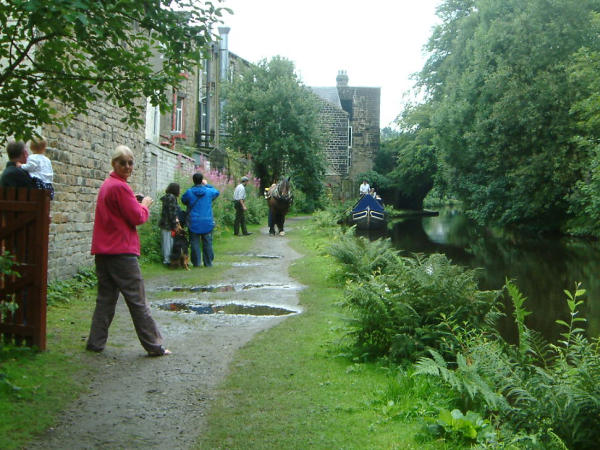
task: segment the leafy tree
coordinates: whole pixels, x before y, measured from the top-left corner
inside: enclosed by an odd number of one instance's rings
[[[567,225],[569,232],[579,234],[591,234],[600,237],[600,144],[600,84],[600,42],[595,42],[593,47],[583,47],[574,56],[569,70],[572,89],[578,94],[572,108],[571,112],[576,121],[577,133],[573,139],[579,153],[586,156],[581,176],[568,198],[570,205],[571,218]],[[600,33],[600,14],[594,14],[590,33]]]
[[[398,136],[400,133],[399,131],[388,126],[380,130],[380,138],[381,142],[383,142],[394,138]]]
[[[294,71],[294,64],[282,57],[275,57],[268,61],[264,60],[246,70],[239,78],[233,81],[226,91],[225,114],[228,120],[229,145],[234,148],[251,156],[255,174],[261,181],[261,189],[283,176],[291,175],[295,186],[306,194],[310,209],[314,206],[322,191],[322,179],[324,172],[324,162],[318,116],[319,108],[317,100],[299,81]]]
[[[566,197],[580,177],[587,160],[572,141],[577,131],[570,111],[577,94],[569,80],[569,68],[573,55],[580,49],[598,41],[598,34],[591,32],[592,13],[600,10],[599,0],[583,0],[576,2],[565,0],[446,0],[437,10],[443,22],[435,30],[428,44],[430,57],[419,77],[419,84],[426,89],[428,102],[432,110],[431,124],[443,174],[447,183],[464,203],[468,214],[482,224],[526,225],[540,229],[558,227],[566,218],[568,205]]]
[[[398,190],[398,205],[414,209],[422,209],[424,198],[433,187],[436,170],[436,153],[433,141],[434,133],[430,125],[431,112],[428,105],[420,105],[406,108],[402,114],[399,122],[403,130],[402,136],[393,142],[397,145],[396,164],[389,177]]]
[[[126,110],[124,120],[131,124],[142,123],[139,98],[150,97],[153,104],[166,108],[169,103],[166,93],[166,86],[177,86],[183,72],[200,59],[202,50],[213,38],[211,27],[227,9],[215,7],[211,2],[200,3],[183,0],[63,0],[59,1],[39,0],[0,0],[0,141],[13,134],[17,138],[30,138],[36,126],[53,123],[66,123],[70,116],[86,112],[89,103],[104,97]],[[163,56],[159,63],[152,64],[151,59],[159,53]],[[57,107],[55,101],[63,104],[64,108]]]
[[[431,110],[428,104],[408,106],[398,118],[399,130],[392,133],[387,132],[387,138],[381,142],[381,146],[375,158],[374,169],[376,173],[365,174],[364,179],[375,180],[378,190],[385,199],[397,208],[422,209],[424,199],[428,192],[432,189],[437,168],[436,153],[433,143],[433,138],[435,134],[430,125]]]

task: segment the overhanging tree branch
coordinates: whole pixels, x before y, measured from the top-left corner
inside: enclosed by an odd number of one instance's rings
[[[116,101],[123,109],[123,115],[132,124],[138,124],[141,116],[138,99],[146,93],[177,86],[181,81],[180,72],[192,69],[200,60],[203,47],[216,38],[211,31],[212,24],[220,21],[221,12],[227,8],[217,8],[210,2],[179,0],[168,2],[161,0],[105,0],[98,2],[94,0],[28,1],[0,1],[0,17],[11,17],[11,28],[0,33],[0,54],[6,64],[0,75],[0,142],[10,135],[20,138],[29,138],[37,126],[53,122],[54,109],[50,105],[54,100],[63,103],[73,111],[83,111],[88,103],[103,96]],[[149,69],[150,58],[155,53],[165,54],[160,68]],[[170,102],[165,94],[151,94],[162,109],[168,109]],[[170,3],[186,9],[185,14],[178,10],[168,8]]]
[[[30,51],[35,45],[50,39],[59,35],[56,33],[52,33],[54,34],[41,36],[33,39],[28,43],[26,47],[16,59],[11,63],[7,67],[0,75],[0,85],[1,87],[9,77],[12,71],[14,71],[25,59],[28,55]]]

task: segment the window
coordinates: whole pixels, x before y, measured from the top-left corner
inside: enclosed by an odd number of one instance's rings
[[[154,109],[153,126],[153,130],[152,132],[153,136],[158,136],[160,133],[160,109],[157,105]]]
[[[199,105],[200,127],[200,141],[208,145],[208,118],[207,97],[201,97]]]
[[[351,148],[352,148],[353,140],[352,130],[352,126],[348,126],[348,147]]]
[[[176,95],[174,114],[173,121],[173,132],[183,133],[184,105],[184,98],[180,96]]]

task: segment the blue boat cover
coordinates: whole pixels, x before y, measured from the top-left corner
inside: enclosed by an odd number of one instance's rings
[[[362,197],[355,205],[352,210],[352,213],[355,213],[366,210],[369,206],[370,210],[383,213],[384,209],[380,202],[370,195],[367,194]]]

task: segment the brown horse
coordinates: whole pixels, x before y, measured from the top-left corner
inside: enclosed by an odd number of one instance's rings
[[[285,235],[284,228],[285,217],[293,200],[289,177],[284,178],[277,184],[272,185],[267,195],[267,200],[269,208],[269,218],[268,222],[269,228],[269,234],[275,235],[275,224],[277,227],[280,235]]]

